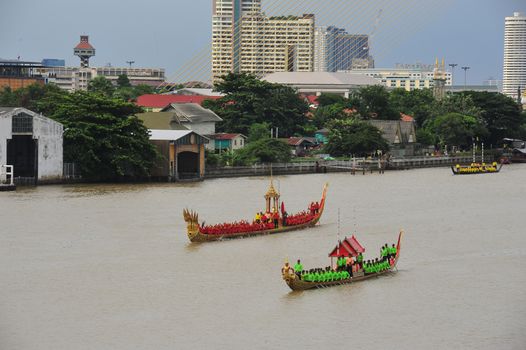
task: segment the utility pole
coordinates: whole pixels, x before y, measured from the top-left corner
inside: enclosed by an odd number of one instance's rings
[[[449,66],[450,66],[452,71],[451,82],[451,87],[453,87],[454,83],[454,68],[459,65],[455,63],[450,63]]]
[[[129,68],[130,68],[133,66],[131,65],[135,63],[135,61],[131,60],[130,61],[126,61],[127,64],[129,64]]]
[[[464,85],[464,89],[466,89],[467,74],[467,70],[471,68],[468,66],[464,66],[460,68],[463,69],[465,73]]]

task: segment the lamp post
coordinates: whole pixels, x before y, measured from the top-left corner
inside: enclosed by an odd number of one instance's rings
[[[449,66],[450,66],[452,71],[451,82],[451,83],[452,88],[454,84],[454,68],[459,65],[455,63],[450,63]]]
[[[465,73],[464,85],[464,89],[466,89],[467,74],[467,70],[471,68],[468,66],[464,66],[460,68],[463,69]]]

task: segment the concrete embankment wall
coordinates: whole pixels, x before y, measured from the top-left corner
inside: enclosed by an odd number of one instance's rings
[[[354,172],[358,173],[369,172],[378,172],[380,167],[384,170],[399,170],[416,168],[435,167],[447,167],[452,165],[470,163],[473,159],[470,157],[421,157],[417,158],[392,159],[389,163],[379,163],[378,160],[366,160],[362,159],[353,161],[319,161],[317,167],[316,162],[292,163],[272,164],[272,173],[276,175],[293,174],[321,173],[340,172]],[[237,177],[248,176],[265,176],[270,175],[271,170],[269,165],[253,165],[255,166],[238,167],[206,168],[205,178]]]

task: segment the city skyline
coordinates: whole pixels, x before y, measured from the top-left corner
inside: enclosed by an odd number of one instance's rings
[[[54,0],[43,3],[33,0],[22,0],[0,6],[0,58],[39,61],[45,58],[65,59],[68,66],[78,66],[79,62],[72,49],[82,34],[88,35],[97,52],[90,62],[92,66],[104,66],[109,63],[117,67],[127,66],[126,61],[135,60],[134,67],[157,67],[166,69],[168,79],[175,72],[190,61],[201,49],[210,47],[211,34],[212,0],[181,0],[177,3],[166,4],[158,0],[148,2],[150,11],[144,11],[144,4],[136,0],[126,1],[126,7],[97,0],[92,0],[90,7],[82,8],[79,15],[78,1]],[[380,23],[373,45],[372,53],[377,67],[393,67],[397,63],[432,63],[435,57],[445,57],[446,62],[470,67],[467,76],[467,84],[479,84],[490,78],[502,80],[504,37],[504,18],[516,12],[526,12],[526,6],[515,0],[499,1],[452,0],[434,13],[424,14],[426,21],[415,33],[404,33],[404,24],[391,26]],[[375,57],[375,50],[387,46],[386,34],[399,27],[399,41],[379,57]],[[455,84],[463,84],[463,74],[459,68],[455,73]],[[349,33],[354,34],[350,20],[349,25],[344,27]],[[341,23],[315,23],[321,25],[332,24],[341,27]],[[402,6],[409,6],[409,1],[401,1]],[[389,18],[390,13],[383,13],[384,18]],[[58,18],[56,24],[52,18]]]

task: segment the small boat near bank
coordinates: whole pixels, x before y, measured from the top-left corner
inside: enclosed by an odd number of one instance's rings
[[[282,277],[286,284],[294,291],[298,291],[335,286],[357,282],[393,272],[396,268],[397,263],[400,255],[400,245],[403,231],[400,231],[396,248],[396,253],[388,267],[378,271],[371,271],[364,268],[364,262],[358,265],[357,270],[352,272],[352,276],[344,278],[333,273],[332,277],[322,281],[317,280],[315,281],[306,280],[302,274],[296,273],[292,267],[288,267],[288,262],[282,270]],[[331,257],[356,257],[360,254],[365,251],[353,236],[351,239],[345,239],[328,255]],[[342,276],[349,276],[349,272]]]
[[[315,208],[309,207],[309,211],[302,212],[292,215],[286,214],[283,203],[280,203],[280,194],[275,190],[272,180],[269,189],[265,195],[266,205],[266,213],[270,215],[273,219],[266,222],[255,222],[249,223],[245,221],[238,223],[215,225],[211,227],[199,224],[199,218],[196,212],[184,208],[183,215],[184,219],[187,224],[187,233],[188,237],[191,242],[203,242],[216,241],[226,239],[239,238],[260,235],[281,233],[311,227],[316,225],[323,214],[328,184],[325,184],[322,193],[321,199]]]
[[[454,175],[468,175],[479,174],[496,173],[500,172],[501,168],[502,168],[503,164],[498,165],[496,161],[490,164],[482,163],[475,163],[475,162],[468,165],[464,165],[456,164],[455,166],[451,166],[451,169]]]
[[[454,175],[470,175],[481,174],[498,173],[502,169],[503,163],[498,164],[497,162],[487,163],[484,162],[484,143],[481,143],[481,162],[476,162],[476,143],[474,142],[472,147],[473,153],[473,159],[471,163],[467,165],[456,164],[456,165],[450,167]]]

